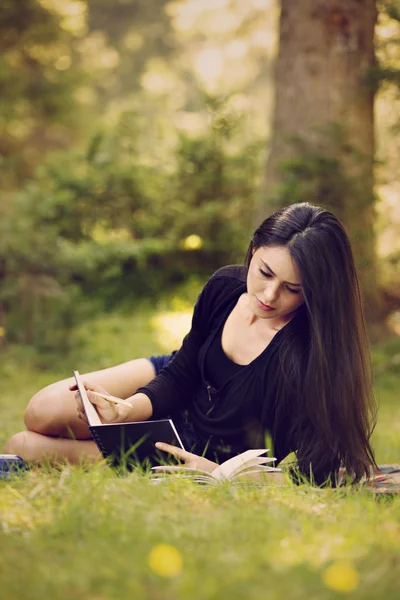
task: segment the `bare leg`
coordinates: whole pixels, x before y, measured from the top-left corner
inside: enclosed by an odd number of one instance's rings
[[[48,386],[36,394],[30,401],[25,412],[25,424],[28,430],[16,434],[7,442],[4,452],[12,454],[16,454],[29,461],[41,462],[66,460],[72,463],[100,459],[100,455],[95,444],[91,439],[88,426],[78,418],[74,391],[70,392],[68,388],[75,380],[71,377]],[[140,387],[145,385],[155,377],[155,373],[152,363],[147,359],[136,359],[110,368],[82,375],[85,382],[100,384],[112,395],[122,398],[126,398],[130,396]]]
[[[87,425],[78,418],[75,397],[75,393],[69,391],[69,385],[75,382],[73,377],[48,385],[36,394],[30,401],[25,412],[25,424],[28,430],[50,436],[59,436],[78,439],[89,439],[90,435]],[[155,377],[153,365],[148,359],[137,359],[110,368],[82,375],[85,382],[102,385],[111,395],[123,398],[131,396],[139,387],[145,385]]]
[[[8,454],[17,454],[27,461],[52,464],[66,461],[72,464],[76,464],[88,462],[95,462],[100,460],[101,456],[94,441],[90,440],[74,440],[62,438],[55,438],[29,431],[23,431],[14,435],[6,444],[4,452]]]

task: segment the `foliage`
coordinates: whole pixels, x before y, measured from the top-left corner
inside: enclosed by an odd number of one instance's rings
[[[3,281],[0,297],[5,312],[8,339],[55,349],[62,337],[65,351],[71,346],[66,339],[74,322],[79,320],[80,289],[87,298],[95,298],[98,306],[131,301],[146,294],[158,296],[163,289],[195,272],[209,275],[223,263],[241,260],[247,246],[254,193],[256,188],[260,145],[257,141],[247,146],[232,148],[241,132],[240,118],[231,116],[223,103],[210,99],[212,107],[209,129],[196,137],[180,134],[175,152],[167,165],[143,156],[131,137],[132,128],[137,130],[134,114],[123,115],[117,131],[97,133],[84,152],[57,155],[41,165],[35,178],[27,182],[22,192],[13,198],[1,220],[0,271]]]
[[[43,153],[68,145],[73,141],[77,126],[82,125],[80,108],[74,95],[76,90],[88,76],[77,62],[76,42],[80,34],[79,30],[69,29],[66,16],[54,8],[54,3],[36,0],[21,0],[16,3],[11,0],[5,0],[0,6],[0,56],[0,82],[2,90],[0,102],[0,170],[4,188],[13,188],[31,174]],[[76,3],[76,7],[83,10],[84,6]],[[69,68],[74,63],[74,69]]]
[[[196,3],[189,0],[5,0],[0,6],[0,84],[0,173],[3,181],[0,208],[0,342],[33,344],[47,355],[57,349],[64,353],[73,347],[73,329],[91,311],[144,297],[159,298],[161,291],[195,272],[204,278],[225,262],[241,261],[251,229],[256,190],[262,175],[261,163],[272,99],[272,60],[277,47],[277,3],[257,0],[241,3],[227,1]],[[283,194],[291,202],[293,197],[324,198],[333,203],[348,182],[334,156],[322,156],[314,149],[305,149],[300,163],[286,165]],[[389,52],[381,62],[381,67],[397,70]],[[395,47],[395,34],[385,40]]]
[[[96,77],[95,84],[96,106],[100,111],[104,111],[104,106],[109,106],[116,98],[120,101],[127,97],[130,101],[133,93],[140,92],[142,85],[141,76],[152,61],[167,67],[167,62],[173,58],[177,45],[176,37],[167,10],[169,0],[127,0],[116,2],[108,0],[87,0],[87,39],[92,41],[91,50],[97,52],[97,58],[92,54],[92,68],[100,69],[101,53],[105,52],[112,69],[109,77]]]
[[[45,154],[65,148],[75,147],[86,141],[98,125],[105,106],[111,105],[116,98],[140,87],[140,71],[144,69],[148,58],[163,54],[167,58],[173,45],[168,19],[159,0],[152,3],[134,1],[111,3],[107,1],[63,0],[5,0],[0,6],[0,82],[2,89],[0,104],[0,170],[3,180],[3,187],[18,188],[31,176]],[[132,78],[132,68],[137,75]]]

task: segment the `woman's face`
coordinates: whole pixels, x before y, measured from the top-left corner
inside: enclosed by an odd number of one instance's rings
[[[288,249],[282,246],[263,246],[254,251],[249,268],[247,278],[247,289],[250,301],[250,307],[256,317],[267,319],[273,319],[285,317],[295,312],[298,307],[303,304],[304,300],[301,277],[298,269],[292,258]]]

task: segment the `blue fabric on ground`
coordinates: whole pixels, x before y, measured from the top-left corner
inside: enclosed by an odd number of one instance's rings
[[[11,476],[23,473],[27,469],[26,464],[21,457],[14,455],[4,454],[0,454],[0,479],[7,479]]]

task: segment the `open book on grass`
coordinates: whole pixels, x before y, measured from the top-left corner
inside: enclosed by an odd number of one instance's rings
[[[90,432],[103,457],[109,461],[113,466],[126,468],[130,470],[133,466],[138,465],[145,467],[166,463],[166,455],[155,447],[155,442],[163,442],[180,447],[184,449],[182,442],[172,420],[166,419],[150,421],[115,423],[106,424],[102,422],[95,406],[90,402],[78,371],[73,372],[89,426]],[[121,402],[121,400],[110,396],[102,396],[112,402]]]
[[[211,484],[215,485],[222,482],[231,481],[250,482],[263,483],[262,475],[266,473],[282,472],[282,469],[273,467],[268,465],[276,460],[274,457],[261,456],[270,450],[266,449],[251,449],[232,458],[226,461],[214,469],[211,473],[206,471],[185,467],[184,465],[170,466],[156,466],[151,469],[155,474],[152,481],[157,482],[166,478],[172,474],[179,478],[190,479],[200,483]]]

